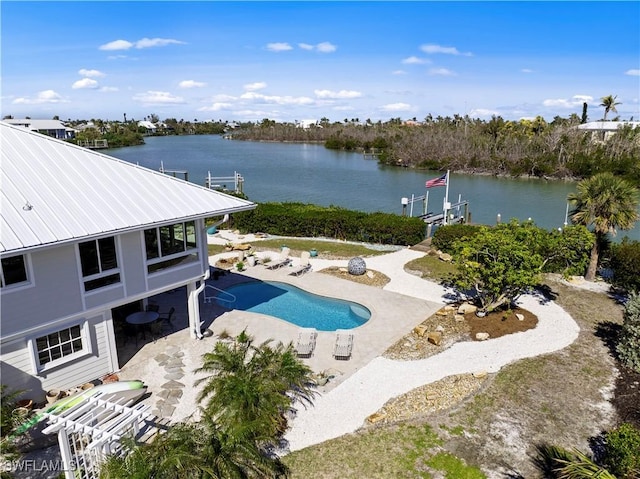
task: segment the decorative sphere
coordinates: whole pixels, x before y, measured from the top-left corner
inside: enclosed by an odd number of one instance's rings
[[[366,264],[363,258],[359,257],[355,257],[350,259],[348,263],[348,270],[349,274],[354,275],[361,275],[365,274],[367,269]]]

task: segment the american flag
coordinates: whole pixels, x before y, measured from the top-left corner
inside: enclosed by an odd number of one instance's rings
[[[436,187],[441,186],[446,186],[447,182],[447,173],[446,173],[440,177],[429,180],[426,183],[426,188]]]

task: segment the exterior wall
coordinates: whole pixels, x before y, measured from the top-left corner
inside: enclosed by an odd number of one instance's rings
[[[62,390],[71,388],[96,379],[114,370],[114,360],[115,352],[110,351],[111,342],[108,337],[110,318],[110,313],[96,315],[87,319],[88,335],[88,340],[91,344],[91,354],[60,365],[49,370],[38,373],[35,369],[34,359],[31,350],[30,341],[41,335],[51,332],[51,328],[46,325],[36,331],[10,342],[4,343],[0,346],[1,357],[0,372],[3,384],[9,385],[12,390],[23,390],[28,391],[26,395],[38,401],[43,400],[46,391],[53,388]],[[57,330],[77,324],[84,317],[75,317],[55,328]]]
[[[207,244],[203,220],[197,220],[198,260],[186,263],[148,275],[142,231],[131,232],[119,236],[116,243],[121,282],[85,293],[76,244],[70,244],[32,252],[28,256],[30,285],[17,288],[2,288],[1,293],[2,317],[0,345],[1,381],[12,389],[28,390],[34,397],[49,389],[67,389],[98,378],[117,369],[118,365],[111,313],[112,308],[170,289],[190,283],[201,277],[208,267]],[[87,325],[85,339],[91,343],[90,354],[51,367],[39,368],[32,343],[36,338],[71,327],[80,323]]]

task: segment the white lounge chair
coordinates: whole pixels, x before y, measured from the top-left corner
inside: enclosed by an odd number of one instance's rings
[[[284,266],[286,266],[291,262],[291,258],[289,258],[290,249],[288,247],[284,247],[281,252],[278,259],[271,262],[266,265],[266,269],[273,270],[278,269]]]
[[[295,349],[297,353],[298,357],[311,357],[315,348],[317,336],[317,330],[314,328],[302,328],[298,336],[297,343]]]
[[[290,273],[288,274],[295,276],[300,276],[307,272],[311,269],[310,258],[310,254],[307,250],[301,253],[299,266]]]
[[[333,355],[335,359],[347,360],[350,359],[353,347],[354,336],[352,332],[345,330],[336,330],[336,340]]]

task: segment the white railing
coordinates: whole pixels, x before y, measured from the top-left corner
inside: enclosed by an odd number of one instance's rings
[[[229,303],[230,305],[236,302],[236,297],[232,294],[219,288],[215,287],[211,285],[206,285],[204,292],[204,299],[205,303],[210,303],[216,300]],[[207,289],[213,289],[216,293],[212,295],[207,295]],[[226,297],[219,296],[218,294],[226,295]]]

